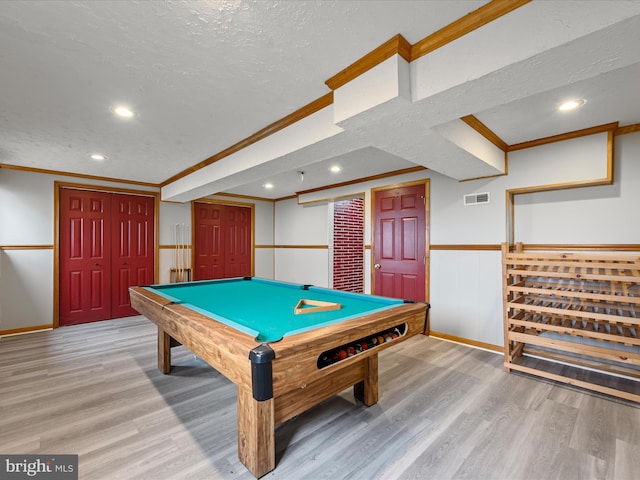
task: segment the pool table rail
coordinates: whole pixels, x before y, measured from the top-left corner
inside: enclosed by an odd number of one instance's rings
[[[326,370],[330,371],[355,362],[359,359],[379,352],[424,331],[425,309],[424,304],[404,304],[394,308],[391,315],[387,312],[381,312],[337,324],[330,325],[284,338],[281,341],[269,344],[275,353],[274,368],[274,395],[278,395],[291,388],[291,384],[297,384],[299,388],[308,383],[327,374]],[[318,358],[326,351],[354,342],[359,339],[391,329],[400,324],[407,324],[404,334],[398,338],[322,368],[318,368]]]
[[[164,373],[169,373],[171,366],[171,338],[175,339],[237,385],[251,389],[251,364],[248,360],[248,353],[261,344],[245,333],[192,310],[183,305],[170,302],[164,297],[139,287],[130,287],[131,306],[158,326],[158,368]],[[185,322],[186,317],[189,321]]]
[[[371,315],[362,319],[353,319],[343,323],[323,327],[311,332],[304,332],[269,345],[276,352],[273,364],[273,391],[276,404],[275,413],[275,423],[279,424],[297,415],[352,386],[356,397],[368,407],[378,402],[378,353],[415,335],[425,333],[425,304],[405,304],[394,308],[394,314],[390,316],[388,312]],[[400,324],[406,324],[403,334],[397,338],[321,368],[318,365],[318,359],[325,351],[353,342],[369,335],[380,333]]]

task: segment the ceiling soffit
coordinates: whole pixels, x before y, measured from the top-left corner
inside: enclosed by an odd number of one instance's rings
[[[363,68],[349,67],[352,78],[345,82],[346,70],[337,75],[342,80],[328,83],[337,86],[331,104],[297,122],[284,126],[275,133],[183,176],[162,188],[162,196],[164,200],[187,201],[206,195],[231,189],[258,178],[266,172],[291,167],[287,162],[291,155],[311,145],[342,135],[356,143],[343,142],[344,151],[370,146],[459,180],[502,174],[506,169],[499,138],[491,142],[478,133],[472,122],[458,120],[475,112],[514,101],[561,85],[569,79],[576,81],[639,62],[640,56],[632,47],[640,41],[639,16],[626,19],[630,12],[603,10],[602,15],[576,16],[577,27],[570,30],[563,28],[560,21],[549,21],[557,15],[562,19],[580,12],[580,5],[553,6],[557,11],[547,11],[543,2],[533,2],[493,21],[490,32],[479,28],[411,62],[407,62],[408,43],[398,35],[382,46],[367,61],[380,61],[376,65]],[[508,32],[517,31],[524,23],[531,32],[529,36],[518,35],[518,42],[508,43]],[[298,167],[317,160],[298,158]]]

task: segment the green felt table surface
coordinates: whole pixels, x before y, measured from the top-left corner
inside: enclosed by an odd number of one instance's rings
[[[260,342],[274,342],[290,334],[298,333],[393,307],[403,303],[403,300],[346,292],[311,286],[305,290],[302,285],[250,277],[159,285],[145,287],[176,303],[183,304],[198,312],[230,325],[256,337]],[[299,301],[304,299],[339,303],[342,307],[337,310],[299,314],[295,314],[294,310]]]

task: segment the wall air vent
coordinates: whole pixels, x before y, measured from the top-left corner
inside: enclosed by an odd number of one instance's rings
[[[484,192],[486,193],[481,193],[464,195],[464,205],[466,206],[471,205],[486,204],[490,202],[490,197],[489,192]]]

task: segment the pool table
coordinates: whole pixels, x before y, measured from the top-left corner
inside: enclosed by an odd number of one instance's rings
[[[130,288],[131,305],[158,326],[158,366],[166,374],[171,370],[171,346],[182,344],[238,386],[238,456],[257,479],[275,468],[275,427],[353,385],[355,397],[368,406],[378,402],[378,353],[415,335],[428,332],[428,304],[347,292],[249,277],[157,285]]]

